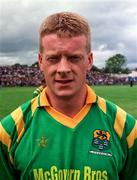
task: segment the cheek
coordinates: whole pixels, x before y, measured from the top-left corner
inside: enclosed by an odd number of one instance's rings
[[[88,64],[86,63],[84,64],[82,64],[81,67],[81,72],[85,74],[86,72],[87,74],[88,68]]]
[[[77,78],[78,79],[80,80],[85,79],[87,72],[87,70],[84,66],[78,69],[77,70],[76,72],[75,70]]]
[[[45,78],[48,78],[46,79],[53,77],[55,74],[56,70],[57,69],[51,66],[46,65],[44,68],[44,71],[43,72],[45,76]]]

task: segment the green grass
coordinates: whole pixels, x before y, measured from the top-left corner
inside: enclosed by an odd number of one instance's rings
[[[5,116],[7,115],[20,105],[26,101],[32,98],[32,95],[35,88],[29,87],[10,87],[12,88],[7,87],[5,88],[0,88],[0,119],[1,119]]]
[[[128,86],[94,86],[93,88],[96,92],[99,95],[106,98],[107,99],[112,101],[128,112],[136,118],[137,118],[137,86],[132,87],[132,88]],[[32,98],[33,90],[34,92],[35,87],[16,87],[12,88],[1,88],[0,91],[0,119],[7,115],[11,112],[21,104],[28,100]]]

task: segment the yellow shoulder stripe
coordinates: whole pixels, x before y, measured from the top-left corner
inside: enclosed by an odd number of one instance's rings
[[[9,151],[11,144],[11,139],[8,133],[6,132],[1,123],[0,124],[0,141],[5,145],[8,147],[8,151]]]
[[[98,104],[101,110],[105,113],[106,113],[106,103],[105,99],[104,99],[100,97],[98,97]]]
[[[33,115],[35,111],[38,106],[38,97],[35,98],[31,100],[31,107],[32,115]]]
[[[116,132],[121,139],[122,136],[124,127],[126,119],[126,112],[121,109],[121,108],[117,106],[117,110],[114,124],[114,128]]]
[[[19,141],[22,136],[23,132],[24,134],[25,129],[24,128],[24,124],[23,113],[21,107],[18,108],[14,111],[11,113],[11,115],[15,123],[18,135],[17,142]]]
[[[135,124],[135,125],[131,132],[130,133],[127,137],[126,140],[127,138],[128,147],[131,148],[134,144],[135,139],[137,139],[137,120]]]

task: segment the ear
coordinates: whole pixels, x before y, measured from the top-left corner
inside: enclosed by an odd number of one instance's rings
[[[88,55],[88,60],[87,71],[89,72],[91,69],[93,65],[93,53],[91,51]]]
[[[41,71],[43,71],[42,56],[42,55],[39,51],[38,56],[38,63]]]

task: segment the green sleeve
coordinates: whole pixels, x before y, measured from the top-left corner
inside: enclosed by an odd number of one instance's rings
[[[13,167],[12,169],[12,164],[9,162],[8,153],[6,150],[6,147],[3,146],[1,142],[0,145],[0,179],[3,180],[13,180],[15,179],[14,172]]]
[[[123,180],[137,180],[137,122],[135,119],[133,127],[129,133],[126,137],[127,143],[127,152],[125,164],[121,173],[120,174],[120,179]],[[132,121],[134,120],[129,118],[129,123],[128,121],[127,125],[129,128],[129,124],[133,124],[130,122],[134,122]]]
[[[11,146],[10,135],[8,131],[8,129],[12,129],[11,128],[12,123],[10,122],[11,120],[11,116],[7,116],[7,117],[0,121],[0,180],[15,180],[17,178],[17,174],[13,164],[12,163],[10,153]]]

